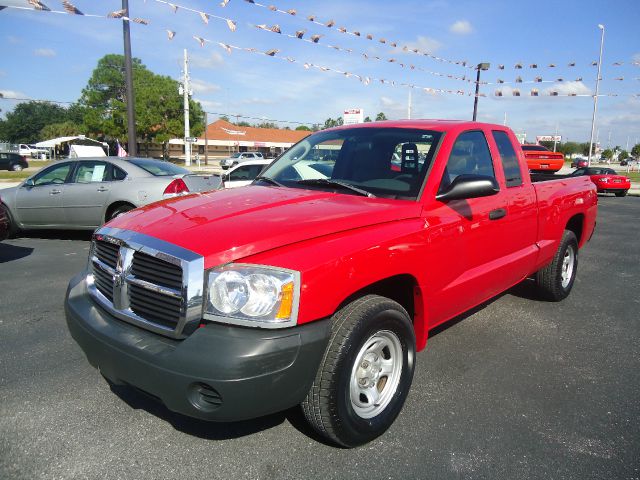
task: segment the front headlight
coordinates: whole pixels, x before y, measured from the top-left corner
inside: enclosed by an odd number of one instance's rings
[[[241,325],[268,328],[279,328],[295,325],[297,320],[300,281],[298,272],[267,266],[243,264],[231,264],[209,270],[206,277],[207,286],[206,290],[207,296],[204,314],[205,319]]]

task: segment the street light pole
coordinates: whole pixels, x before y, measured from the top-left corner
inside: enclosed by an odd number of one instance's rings
[[[129,18],[129,11],[128,0],[122,0],[122,7],[126,12],[127,19],[123,19],[124,54],[125,72],[125,78],[127,101],[127,110],[128,140],[129,156],[137,156],[137,140],[135,122],[135,109],[134,111],[135,100],[132,75],[132,61]]]
[[[476,121],[477,115],[477,110],[479,93],[480,79],[480,74],[481,70],[488,70],[491,64],[488,63],[480,63],[477,67],[477,76],[475,88],[474,104],[473,115],[473,121]]]
[[[588,166],[590,166],[592,158],[593,150],[593,145],[595,126],[597,111],[597,104],[599,92],[599,85],[601,77],[601,67],[602,63],[603,49],[605,29],[604,25],[598,23],[598,27],[601,31],[601,39],[600,50],[597,73],[595,96],[594,97],[594,106],[592,118],[591,134],[590,139],[588,162]]]

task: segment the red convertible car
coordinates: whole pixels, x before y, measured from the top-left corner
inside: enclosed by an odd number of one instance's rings
[[[618,174],[615,170],[608,168],[587,167],[589,168],[579,168],[570,175],[575,176],[589,176],[592,182],[596,185],[598,193],[615,193],[616,196],[621,197],[625,197],[631,186],[630,178]]]

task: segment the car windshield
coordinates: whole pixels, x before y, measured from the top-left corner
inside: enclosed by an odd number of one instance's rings
[[[239,153],[235,153],[228,158],[239,158],[241,155],[241,153],[237,152]]]
[[[320,189],[350,194],[367,194],[389,198],[414,199],[418,197],[430,166],[438,142],[441,136],[441,132],[404,128],[353,127],[346,129],[319,132],[306,138],[288,150],[261,175],[288,187]]]
[[[154,176],[168,176],[190,174],[190,171],[171,163],[157,160],[143,159],[134,159],[129,160],[129,162],[143,169]]]
[[[543,146],[535,145],[522,145],[522,149],[526,151],[548,151],[548,149]]]

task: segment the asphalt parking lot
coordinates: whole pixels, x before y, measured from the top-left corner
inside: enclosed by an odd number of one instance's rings
[[[0,243],[0,479],[136,478],[141,479],[205,478],[210,479],[411,479],[415,478],[454,479],[640,479],[640,247],[640,198],[601,196],[598,226],[592,242],[581,251],[578,277],[571,297],[559,304],[537,301],[530,285],[523,283],[488,304],[432,333],[427,349],[419,354],[412,390],[400,418],[385,435],[365,447],[347,450],[320,443],[305,425],[298,409],[251,421],[229,424],[209,424],[176,415],[138,393],[124,389],[113,390],[89,364],[66,330],[62,303],[68,280],[86,264],[89,234],[37,233]]]

